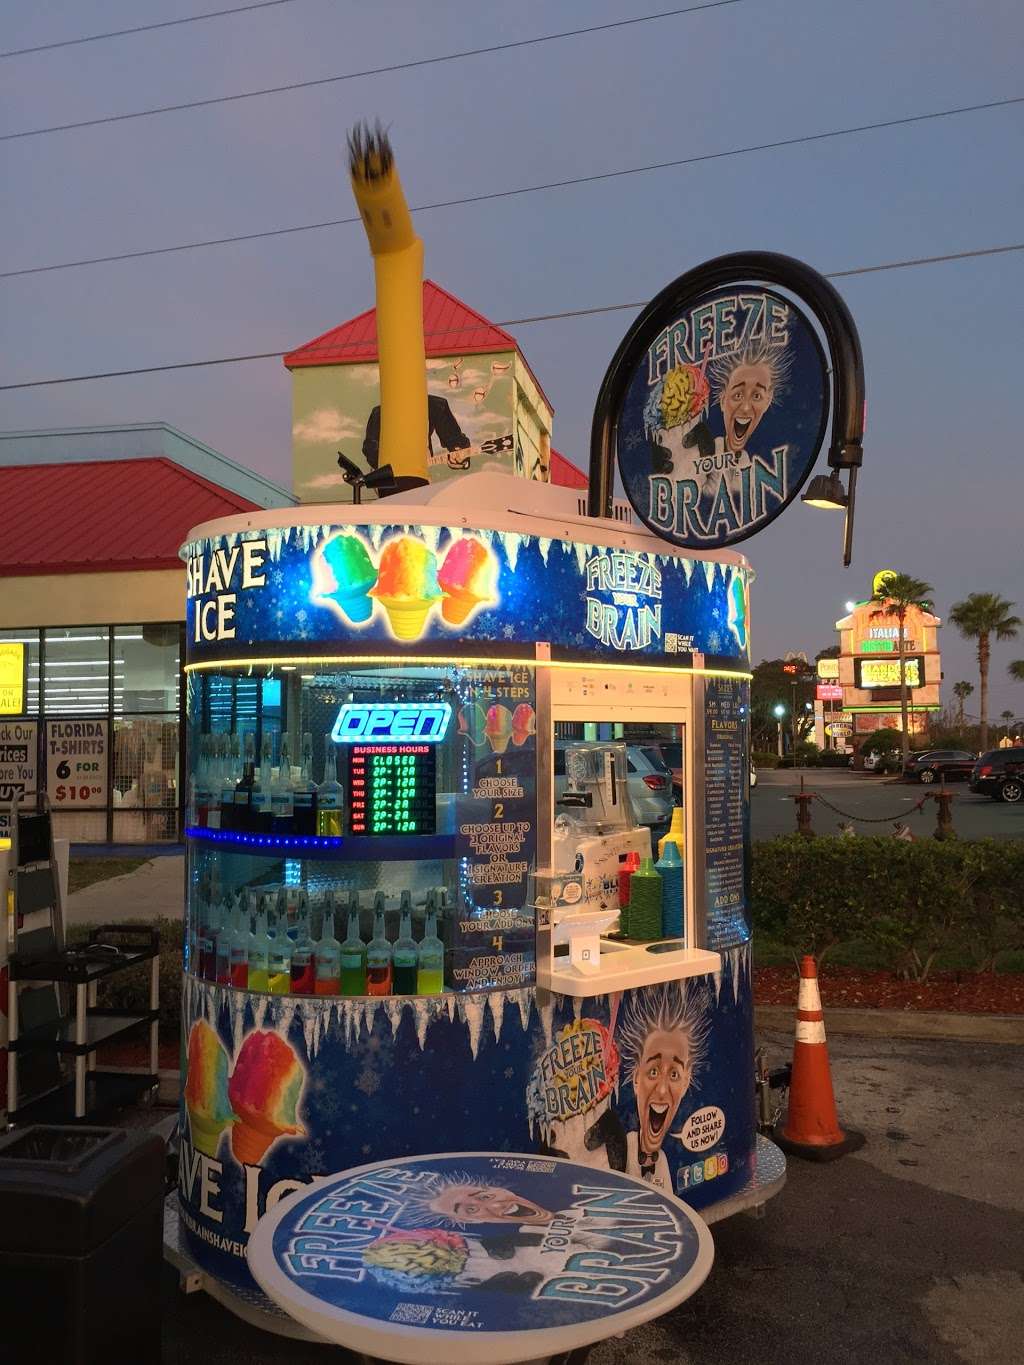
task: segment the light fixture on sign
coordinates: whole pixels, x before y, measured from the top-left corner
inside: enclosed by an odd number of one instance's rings
[[[815,476],[811,481],[806,491],[801,495],[802,501],[812,506],[832,510],[845,510],[848,503],[847,495],[836,470],[829,474]]]
[[[332,740],[337,743],[407,743],[415,741],[422,743],[438,743],[445,737],[451,721],[452,709],[448,702],[418,703],[395,702],[391,703],[346,703],[341,707],[331,733]]]

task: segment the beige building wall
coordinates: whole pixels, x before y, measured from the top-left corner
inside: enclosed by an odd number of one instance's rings
[[[128,572],[72,573],[64,575],[31,575],[0,579],[0,629],[107,624],[132,624],[183,620],[185,612],[185,576],[183,567],[179,569]]]

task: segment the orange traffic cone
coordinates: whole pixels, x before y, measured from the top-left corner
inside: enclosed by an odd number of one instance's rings
[[[785,1120],[777,1126],[773,1135],[779,1146],[788,1153],[819,1161],[832,1160],[863,1145],[865,1140],[862,1133],[842,1129],[839,1124],[833,1091],[815,960],[810,956],[804,956],[801,961],[795,1041],[788,1109]]]

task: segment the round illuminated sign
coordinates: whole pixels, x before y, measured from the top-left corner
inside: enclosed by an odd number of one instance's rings
[[[792,300],[769,288],[737,282],[674,299],[652,317],[650,309],[638,325],[645,335],[631,337],[630,355],[637,357],[632,373],[624,378],[622,401],[615,416],[618,469],[625,492],[637,516],[656,535],[683,548],[714,549],[742,541],[767,525],[796,497],[812,471],[825,434],[829,410],[829,387],[825,358],[818,336],[807,317]]]

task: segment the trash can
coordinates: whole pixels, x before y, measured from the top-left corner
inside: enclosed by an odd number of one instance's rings
[[[108,1365],[159,1362],[164,1144],[155,1134],[109,1128],[31,1126],[0,1138],[0,1362],[33,1365]]]

